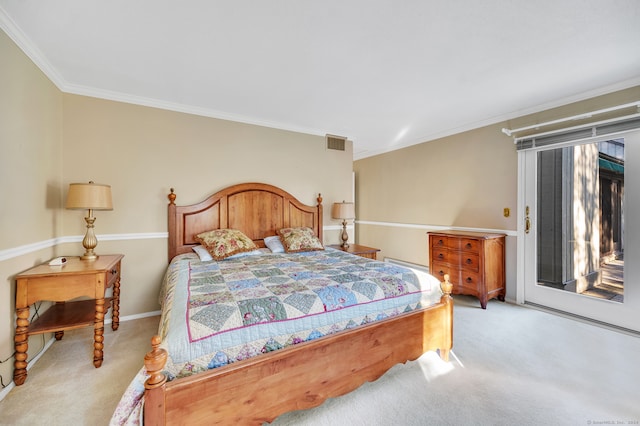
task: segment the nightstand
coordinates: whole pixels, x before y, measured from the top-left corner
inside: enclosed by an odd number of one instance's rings
[[[94,325],[93,362],[96,368],[100,367],[103,361],[104,317],[107,310],[112,306],[112,329],[117,330],[119,322],[120,280],[122,255],[100,255],[98,259],[91,261],[82,260],[78,257],[69,257],[63,266],[51,266],[47,263],[36,266],[16,276],[16,318],[14,381],[16,385],[22,385],[26,379],[28,340],[29,335],[53,332],[57,341],[63,338],[64,331]],[[29,307],[37,301],[49,301],[56,302],[30,325],[29,321]],[[113,287],[113,297],[105,299],[105,292],[108,287]],[[71,300],[81,298],[85,300]]]
[[[372,259],[373,260],[377,260],[377,253],[380,249],[354,244],[350,244],[348,248],[344,248],[339,245],[328,245],[330,247],[344,251],[350,253],[366,258]]]

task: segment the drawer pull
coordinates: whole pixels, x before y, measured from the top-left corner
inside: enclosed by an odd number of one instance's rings
[[[113,269],[109,272],[114,275],[118,273],[118,270],[117,269]]]
[[[441,239],[439,240],[438,241],[437,245],[444,245],[444,241]]]
[[[467,277],[466,280],[467,283],[472,283],[473,281],[471,277]]]
[[[439,259],[443,259],[444,257],[442,253],[441,252],[438,256]]]
[[[471,243],[467,243],[465,247],[468,249],[471,249],[472,248],[472,244]]]
[[[473,261],[469,258],[467,258],[465,262],[468,266],[469,265],[473,263]]]

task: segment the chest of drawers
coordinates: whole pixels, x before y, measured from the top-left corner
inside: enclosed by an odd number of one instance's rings
[[[443,281],[445,273],[450,275],[450,281],[453,285],[453,294],[462,294],[476,296],[480,301],[481,307],[485,310],[488,300],[495,298],[504,301],[506,288],[505,275],[505,234],[499,234],[458,231],[447,231],[445,232],[429,232],[429,269],[431,274]]]

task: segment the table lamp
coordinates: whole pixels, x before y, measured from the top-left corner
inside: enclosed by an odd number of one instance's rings
[[[95,218],[93,215],[93,210],[113,210],[111,188],[109,185],[97,184],[92,181],[88,183],[71,183],[67,194],[66,209],[76,209],[88,210],[88,214],[85,218],[87,230],[82,242],[85,252],[81,259],[92,261],[97,259],[98,257],[94,250],[98,242],[94,232],[94,226]]]
[[[333,219],[342,219],[343,230],[341,236],[342,242],[341,246],[344,250],[349,247],[348,240],[348,236],[346,228],[347,224],[347,220],[355,219],[355,208],[353,202],[344,202],[333,204],[331,214]]]

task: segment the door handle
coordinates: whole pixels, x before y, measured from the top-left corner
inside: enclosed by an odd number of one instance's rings
[[[526,206],[525,211],[525,232],[527,235],[530,231],[530,229],[531,225],[529,216],[530,212],[530,210],[529,206]]]

